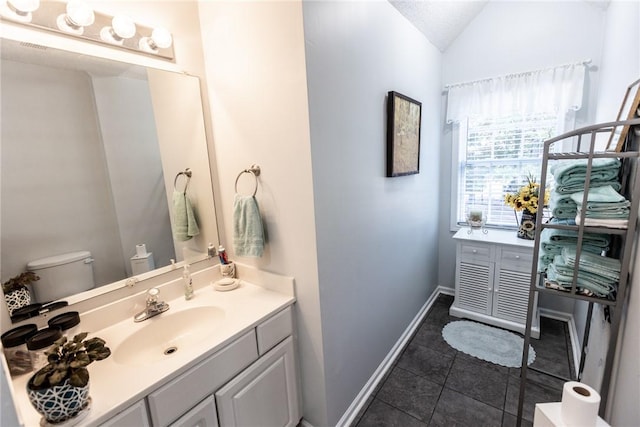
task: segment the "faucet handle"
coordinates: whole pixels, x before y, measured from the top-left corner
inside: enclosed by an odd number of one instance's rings
[[[152,304],[157,303],[158,299],[158,296],[160,292],[157,288],[153,287],[155,288],[150,288],[147,292],[147,304]]]

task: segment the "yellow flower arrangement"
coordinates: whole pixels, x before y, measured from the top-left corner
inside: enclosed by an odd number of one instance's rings
[[[507,193],[504,198],[506,205],[510,206],[516,211],[521,211],[526,210],[533,214],[534,214],[538,211],[539,197],[539,189],[540,185],[536,182],[534,176],[528,175],[527,180],[528,182],[515,193]],[[544,206],[548,205],[550,193],[548,189],[547,189],[544,196],[543,205]]]

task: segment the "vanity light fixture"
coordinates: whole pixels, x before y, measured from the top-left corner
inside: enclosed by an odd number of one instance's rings
[[[65,32],[77,35],[82,35],[84,32],[84,27],[92,25],[95,21],[95,14],[92,8],[86,3],[83,1],[73,0],[68,2],[66,8],[66,13],[58,15],[56,22],[59,29]]]
[[[124,15],[117,15],[112,18],[111,26],[103,27],[100,32],[100,37],[103,41],[119,45],[123,44],[125,39],[131,39],[136,33],[136,26],[132,19]]]
[[[71,0],[67,1],[55,0],[0,0],[0,16],[13,23],[50,31],[63,35],[79,38],[84,40],[108,45],[114,47],[172,60],[174,56],[173,41],[171,33],[167,29],[160,27],[151,27],[135,23],[129,16],[123,15],[114,16],[95,11],[86,0]]]
[[[139,48],[147,52],[156,53],[161,47],[162,49],[169,48],[172,44],[172,38],[171,34],[167,29],[160,27],[156,27],[152,32],[151,37],[142,37],[139,42]]]
[[[39,8],[40,4],[40,0],[6,0],[6,6],[8,9],[8,18],[16,21],[24,23],[28,23],[32,21],[33,13],[31,13],[35,11]]]

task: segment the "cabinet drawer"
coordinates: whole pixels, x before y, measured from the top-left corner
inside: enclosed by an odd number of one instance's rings
[[[257,333],[258,349],[259,355],[262,355],[268,351],[288,336],[292,335],[293,324],[292,323],[292,311],[291,307],[287,307],[287,308],[268,319],[256,328]]]
[[[144,400],[142,400],[113,416],[106,422],[100,425],[100,427],[136,426],[141,427],[149,427],[150,425],[148,420],[146,406]]]
[[[253,329],[248,333],[177,378],[166,384],[148,396],[148,404],[153,426],[166,426],[193,407],[232,378],[258,358],[255,333]]]
[[[500,263],[500,267],[501,269],[525,272],[530,272],[533,260],[533,255],[532,251],[517,250],[510,248],[501,248]]]
[[[459,245],[459,251],[460,259],[464,261],[491,261],[492,259],[491,253],[493,249],[489,246],[481,245],[473,245],[464,243]]]

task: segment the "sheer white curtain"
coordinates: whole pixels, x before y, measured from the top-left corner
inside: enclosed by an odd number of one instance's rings
[[[525,115],[539,113],[556,112],[563,123],[566,112],[579,110],[582,105],[583,91],[585,75],[585,65],[582,63],[560,66],[554,68],[499,77],[472,82],[453,85],[449,87],[446,119],[447,123],[458,123],[462,120],[475,116],[490,117],[503,117],[517,113]],[[560,125],[558,130],[563,131],[564,126]]]

